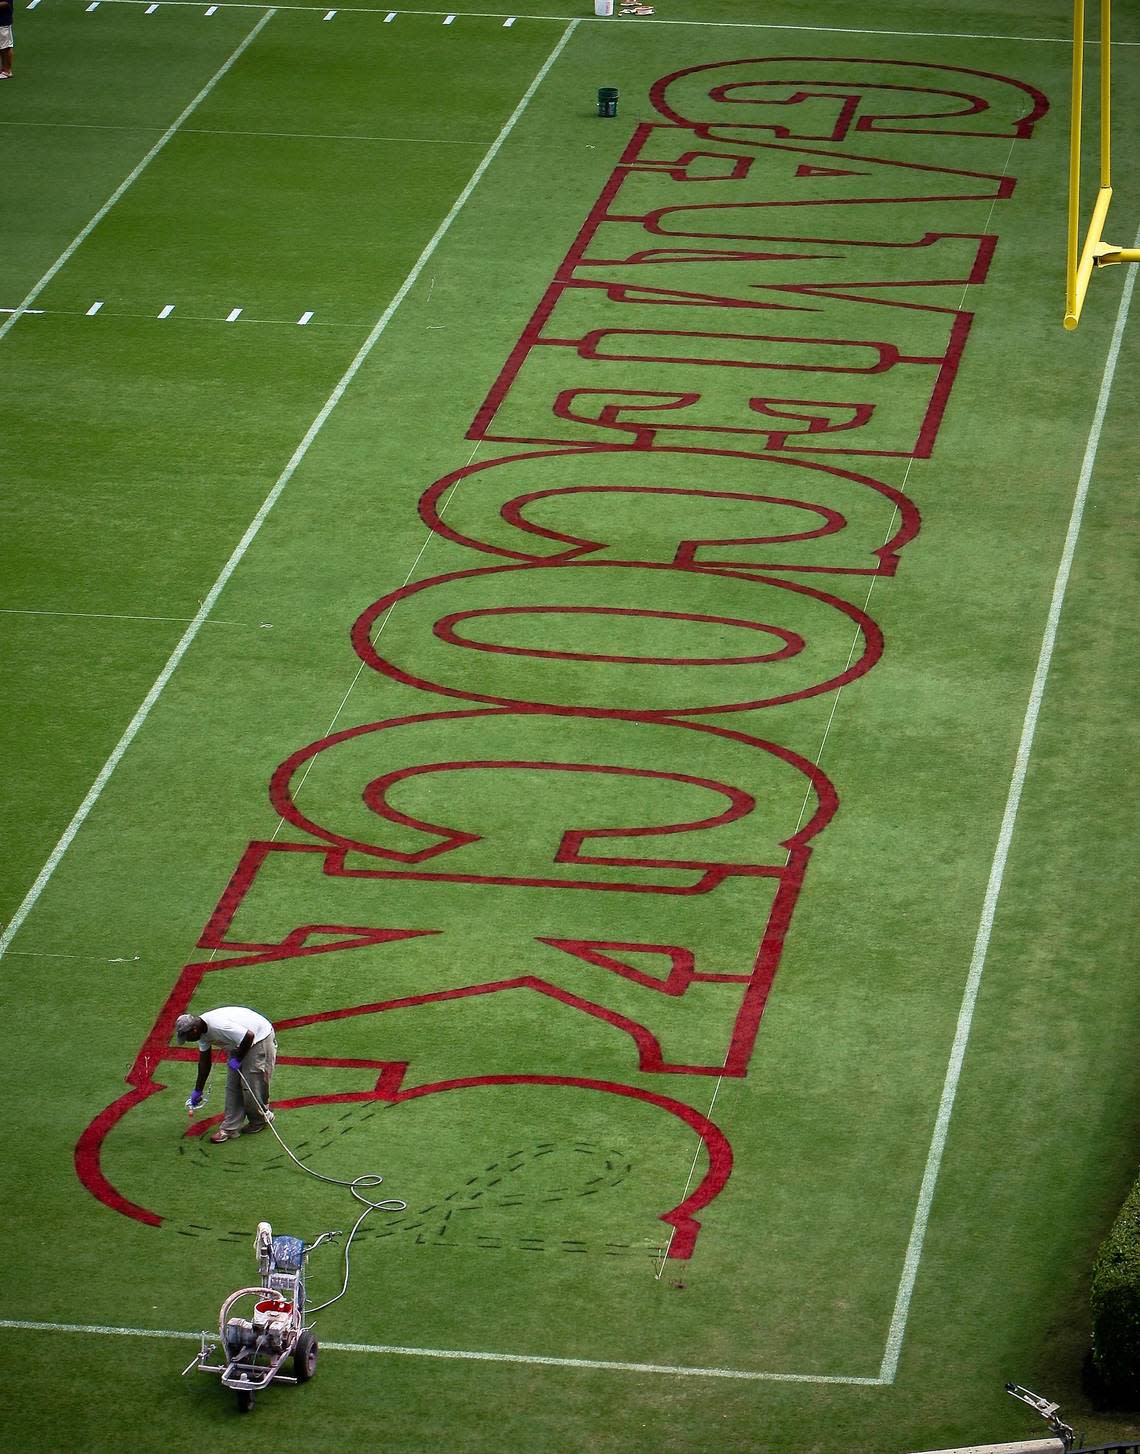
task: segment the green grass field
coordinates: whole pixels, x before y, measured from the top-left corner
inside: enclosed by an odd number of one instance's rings
[[[1137,1171],[1135,606],[1138,344],[1129,267],[1096,275],[1079,330],[1062,331],[1070,19],[1065,4],[661,0],[653,17],[486,10],[20,0],[13,79],[0,88],[5,167],[0,281],[4,826],[0,853],[6,1130],[3,1448],[121,1452],[238,1434],[249,1449],[547,1454],[893,1454],[1039,1433],[1007,1379],[1049,1394],[1092,1443],[1140,1437],[1136,1414],[1092,1407],[1082,1387],[1090,1263]],[[268,1389],[245,1419],[215,1379],[178,1376],[225,1295],[252,1278],[255,1223],[309,1239],[354,1220],[354,1202],[294,1169],[272,1137],[209,1145],[222,1073],[204,1119],[186,1119],[194,1056],[171,1040],[177,1013],[251,1004],[277,1025],[276,1129],[308,1166],[337,1178],[377,1171],[408,1210],[368,1218],[354,1246],[349,1294],[317,1319],[322,1366],[308,1387]],[[1113,240],[1132,246],[1140,187],[1140,21],[1117,14]],[[321,1248],[311,1266],[315,1299],[340,1287],[338,1256]],[[618,116],[597,115],[598,87],[620,88]]]

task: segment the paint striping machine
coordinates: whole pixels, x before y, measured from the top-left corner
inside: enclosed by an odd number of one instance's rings
[[[290,1384],[304,1383],[315,1374],[319,1347],[311,1324],[306,1326],[305,1262],[310,1253],[325,1242],[340,1236],[340,1232],[325,1232],[309,1247],[293,1236],[274,1236],[269,1222],[259,1222],[254,1243],[260,1284],[239,1289],[227,1296],[219,1311],[219,1340],[226,1362],[208,1362],[220,1345],[208,1341],[208,1334],[203,1331],[200,1351],[183,1372],[183,1377],[195,1368],[220,1375],[222,1385],[235,1391],[241,1412],[252,1410],[255,1394],[274,1382]],[[288,1359],[292,1358],[292,1376],[281,1371]],[[245,1317],[234,1314],[244,1306]]]

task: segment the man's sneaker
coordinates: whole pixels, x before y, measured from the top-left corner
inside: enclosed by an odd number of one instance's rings
[[[256,1134],[265,1130],[268,1123],[265,1121],[257,1123],[248,1123],[242,1126],[239,1134]]]
[[[236,1139],[240,1132],[227,1132],[222,1130],[218,1130],[209,1137],[209,1141],[215,1144],[220,1144],[232,1139]]]

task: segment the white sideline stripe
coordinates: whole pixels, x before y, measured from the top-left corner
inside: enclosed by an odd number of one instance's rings
[[[95,316],[103,305],[103,300],[96,300],[86,311],[85,317]]]
[[[303,326],[308,325],[314,315],[313,310],[306,310],[297,321],[299,326]]]
[[[175,305],[166,304],[160,311],[156,317],[160,320],[167,318],[174,310]]]
[[[225,321],[229,323],[236,321],[241,314],[243,310],[240,306],[231,310]]]
[[[880,1372],[883,1383],[893,1383],[897,1370],[910,1304],[979,990],[1011,843],[1080,530],[1135,283],[1137,267],[1131,263],[1122,292],[1053,591],[982,908],[982,912],[918,1202]],[[1140,247],[1140,232],[1132,246]]]
[[[504,126],[413,266],[396,295],[376,323],[302,439],[202,603],[199,610],[131,720],[33,884],[0,937],[0,959],[27,918],[120,762],[211,612],[217,600],[327,420],[494,159],[580,23],[577,18],[569,23]],[[217,80],[273,14],[271,8],[213,80]]]
[[[31,314],[42,315],[45,310],[41,309],[25,309],[21,311]],[[0,313],[15,313],[17,310],[13,308],[0,308]]]
[[[275,8],[269,8],[222,65],[84,227],[29,292],[20,305],[0,327],[0,341],[8,333],[18,318],[25,312],[142,173],[177,132],[183,123],[229,71],[275,13]]]
[[[882,1380],[874,1377],[763,1372],[732,1369],[666,1365],[614,1360],[598,1360],[471,1350],[442,1349],[358,1343],[322,1341],[321,1345],[325,1350],[374,1354],[384,1354],[452,1360],[467,1360],[594,1370],[646,1373],[676,1377],[704,1377],[734,1380],[881,1386]],[[201,1332],[46,1322],[0,1318],[0,1327],[15,1330],[73,1333],[199,1342]]]
[[[988,33],[897,30],[767,22],[744,22],[677,20],[655,17],[651,18],[639,18],[639,25],[688,25],[712,28],[733,28],[793,31],[823,34],[841,34],[887,36],[903,38],[989,40],[1055,44],[1071,46],[1071,37],[1032,36],[1003,33]],[[1124,42],[1113,40],[1112,45],[1137,46],[1140,42]],[[1094,44],[1086,39],[1086,44]]]
[[[1071,47],[1071,36],[1052,37],[1003,33],[975,32],[913,31],[766,22],[739,22],[672,19],[656,16],[639,18],[639,25],[686,25],[695,27],[782,30],[815,34],[848,34],[930,39],[959,39],[1054,44]],[[524,18],[541,22],[565,23],[574,18],[564,14],[534,14]],[[226,0],[225,8],[263,8],[256,0]],[[504,12],[464,12],[467,19],[501,19]],[[379,7],[353,6],[354,14],[381,14]],[[280,10],[311,11],[311,5],[277,5]],[[1111,44],[1117,48],[1136,48],[1140,42],[1115,40]],[[433,16],[445,12],[409,9],[402,14]],[[166,3],[194,6],[201,0],[166,0]],[[146,0],[106,0],[115,4],[143,4]],[[1086,46],[1099,46],[1099,40],[1086,39]],[[205,12],[212,15],[220,6],[215,3]],[[394,20],[398,12],[389,12],[384,19]],[[27,8],[32,9],[39,0],[31,0]]]

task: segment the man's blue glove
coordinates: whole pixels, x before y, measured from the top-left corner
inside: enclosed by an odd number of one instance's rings
[[[191,1091],[188,1101],[189,1108],[196,1108],[202,1104],[203,1098],[203,1092],[197,1089]]]
[[[241,1060],[237,1055],[233,1055],[228,1058],[227,1063],[230,1069],[240,1072],[242,1064]]]

